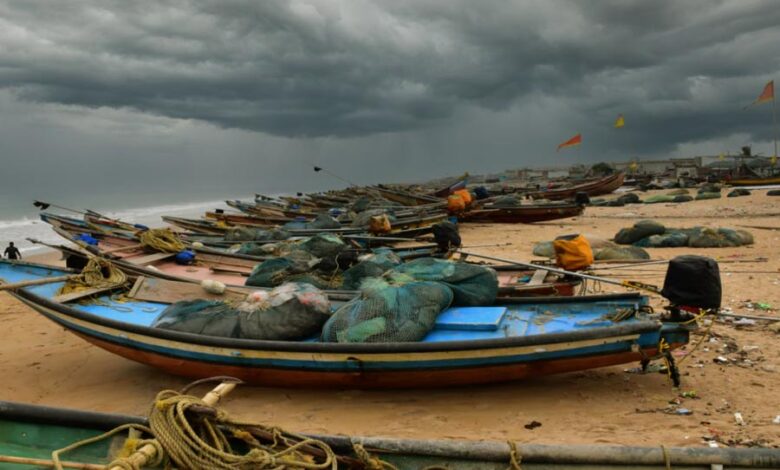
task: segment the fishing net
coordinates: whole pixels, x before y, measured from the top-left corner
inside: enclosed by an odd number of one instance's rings
[[[237,306],[241,338],[263,340],[301,340],[319,334],[323,325],[331,315],[330,303],[326,295],[320,290],[309,284],[292,282],[281,285],[269,292],[259,291],[250,294],[245,301]]]
[[[687,246],[689,238],[689,236],[685,231],[677,230],[672,230],[660,235],[654,235],[641,239],[634,243],[634,246],[639,247],[680,247]]]
[[[641,220],[629,228],[623,228],[614,236],[614,241],[619,244],[632,244],[646,237],[653,235],[659,235],[664,233],[666,229],[662,224],[651,220]]]
[[[731,198],[732,197],[736,197],[747,196],[751,194],[750,190],[749,190],[742,188],[737,188],[730,191],[727,195],[727,197]]]
[[[660,195],[655,195],[647,197],[643,200],[645,204],[649,204],[664,203],[673,202],[675,197],[671,195],[662,195],[658,194]]]
[[[408,278],[402,279],[398,276],[390,282],[386,280],[374,278],[365,281],[361,295],[341,307],[332,315],[323,328],[321,340],[325,342],[356,343],[409,342],[420,341],[433,329],[437,315],[450,305],[453,299],[453,291],[444,285],[436,282],[414,282]]]
[[[701,192],[696,195],[696,200],[702,200],[717,199],[721,198],[721,193],[719,192]]]
[[[498,197],[492,204],[492,207],[499,208],[507,208],[518,207],[521,205],[521,201],[518,197],[510,195]]]
[[[305,251],[315,257],[320,258],[335,258],[348,247],[345,242],[337,236],[330,234],[319,234],[294,245],[293,249]]]
[[[174,303],[164,310],[152,323],[152,327],[211,336],[263,340],[303,340],[319,333],[322,326],[330,315],[330,304],[325,294],[311,285],[299,283],[288,283],[269,291],[257,291],[249,294],[245,300],[235,305],[228,302],[209,300],[193,300]]]
[[[320,213],[312,222],[308,223],[308,228],[317,229],[332,229],[341,228],[341,224],[335,219],[329,215],[324,213]]]
[[[716,229],[700,227],[695,227],[689,230],[689,237],[688,246],[700,248],[723,247],[732,247],[745,245],[753,243],[753,238],[751,234],[743,230],[736,230],[724,228],[720,228]]]
[[[497,273],[491,268],[474,264],[431,258],[421,258],[398,266],[387,274],[392,277],[396,273],[408,276],[417,281],[430,281],[443,283],[453,291],[454,297],[453,304],[458,305],[468,306],[483,305],[491,305],[495,300],[498,290]]]
[[[594,260],[641,260],[650,259],[650,255],[643,249],[633,246],[620,247],[614,246],[616,247],[607,247],[594,251]]]
[[[200,299],[176,302],[165,309],[152,323],[151,327],[211,336],[239,338],[240,334],[238,311],[231,305],[223,301],[205,300]]]
[[[387,271],[401,264],[402,260],[395,253],[388,249],[376,249],[374,253],[362,256],[357,264],[344,271],[343,278],[342,289],[349,290],[355,290],[359,289],[361,284],[364,279],[372,277],[379,277]]]
[[[285,240],[290,238],[291,234],[281,229],[266,230],[262,229],[246,227],[232,227],[225,233],[225,241],[258,241]]]
[[[245,285],[259,287],[276,287],[286,282],[293,276],[307,273],[311,270],[312,265],[304,260],[290,257],[280,257],[266,260],[254,267],[250,275],[245,282]]]
[[[692,196],[688,195],[676,195],[678,196],[674,196],[672,202],[677,203],[681,203],[693,201],[694,199]]]

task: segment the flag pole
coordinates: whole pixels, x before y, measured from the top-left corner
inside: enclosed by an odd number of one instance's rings
[[[778,132],[777,127],[776,104],[776,98],[773,92],[772,101],[773,99],[773,104],[772,108],[773,112],[774,142],[774,156],[776,161],[778,155],[777,148]]]

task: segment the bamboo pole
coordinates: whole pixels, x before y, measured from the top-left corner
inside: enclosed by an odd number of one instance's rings
[[[141,468],[156,457],[156,449],[154,445],[150,444],[146,444],[131,455],[126,460],[129,465],[133,468]],[[230,393],[237,385],[235,382],[223,382],[204,396],[203,401],[210,406],[215,406],[220,400],[223,397]],[[123,467],[115,466],[108,470],[124,470]]]
[[[539,265],[494,257],[461,251],[459,252],[465,255],[500,262],[536,269],[543,270],[558,274],[567,275],[600,282],[617,285],[630,288],[643,289],[658,294],[660,290],[655,286],[641,283],[634,281],[630,281],[614,279],[575,272],[552,267]]]
[[[0,284],[0,291],[7,290],[12,290],[27,287],[47,284],[68,281],[78,276],[72,275],[64,275],[62,276],[57,276],[18,282],[5,284],[5,283]]]
[[[49,459],[42,459],[12,456],[4,455],[0,455],[0,462],[22,465],[34,465],[40,467],[48,467],[46,468],[54,467],[54,462]],[[103,470],[105,465],[66,461],[64,462],[60,462],[61,467],[83,470]]]

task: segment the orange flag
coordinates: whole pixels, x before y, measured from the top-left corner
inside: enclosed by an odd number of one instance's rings
[[[566,141],[562,143],[558,146],[556,151],[558,151],[562,148],[574,146],[579,145],[581,144],[582,140],[581,134],[578,133],[573,137]]]
[[[764,88],[762,92],[756,100],[747,107],[754,105],[760,104],[774,100],[774,81],[772,80],[767,83]]]

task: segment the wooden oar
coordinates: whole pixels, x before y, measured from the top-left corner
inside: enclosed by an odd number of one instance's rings
[[[12,290],[27,287],[33,286],[67,281],[77,277],[76,275],[63,275],[61,276],[50,277],[18,282],[14,283],[0,283],[0,291],[7,290]]]
[[[463,255],[516,265],[535,269],[544,270],[554,273],[572,276],[625,287],[645,290],[656,294],[660,294],[659,287],[634,281],[624,280],[620,280],[597,276],[545,266],[483,255],[462,251],[458,251]]]
[[[133,468],[141,468],[149,462],[153,461],[156,456],[156,447],[151,444],[146,444],[131,455],[125,461]],[[223,382],[204,396],[203,401],[210,406],[214,406],[219,402],[221,398],[230,393],[236,386],[237,382]],[[124,470],[124,468],[118,465],[110,468],[109,470]]]

